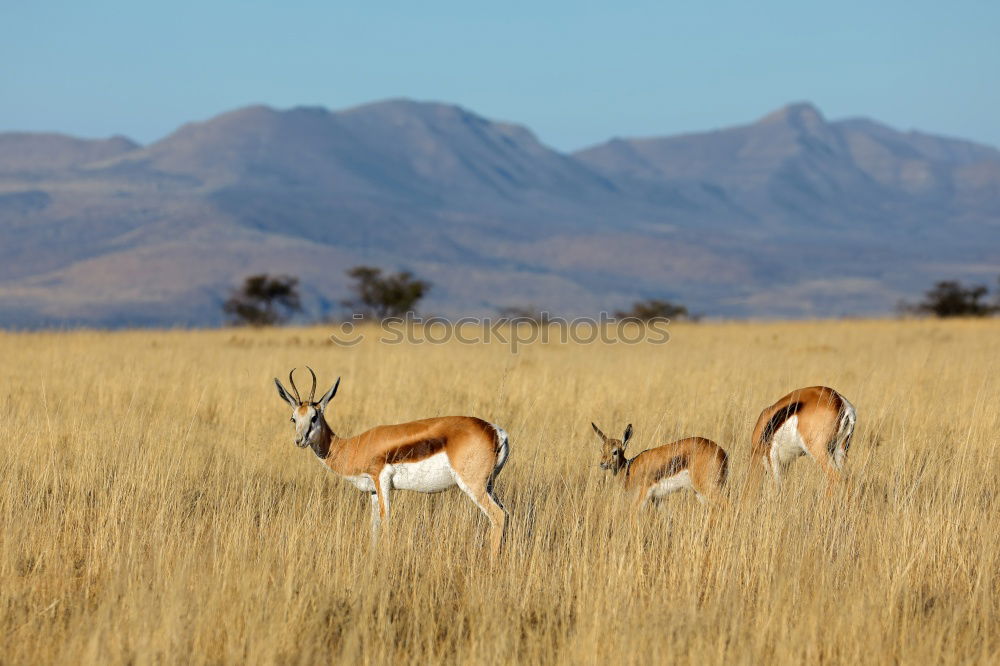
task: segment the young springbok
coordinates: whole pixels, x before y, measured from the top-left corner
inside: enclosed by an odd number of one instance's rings
[[[506,511],[493,494],[493,484],[508,458],[509,438],[503,429],[478,418],[462,416],[429,418],[396,425],[377,426],[359,435],[347,438],[336,435],[325,420],[326,407],[338,390],[340,379],[318,401],[314,400],[317,381],[315,373],[309,368],[313,383],[307,400],[301,399],[293,378],[294,368],[288,376],[294,396],[275,378],[278,393],[293,409],[291,420],[295,428],[295,444],[301,448],[310,447],[320,463],[361,490],[370,494],[373,543],[377,538],[381,524],[389,518],[391,490],[396,489],[434,494],[457,485],[486,516],[490,523],[494,556],[501,551],[507,520]]]
[[[753,430],[751,452],[752,470],[770,470],[776,484],[780,487],[783,474],[794,460],[803,455],[808,455],[818,463],[827,476],[829,491],[839,482],[841,469],[849,447],[856,421],[856,410],[850,402],[835,390],[824,386],[814,386],[793,391],[762,411]]]
[[[616,477],[621,471],[625,488],[635,493],[635,507],[638,512],[651,500],[655,503],[668,494],[684,489],[693,490],[700,501],[704,502],[718,498],[728,476],[728,457],[725,451],[713,441],[700,437],[689,437],[655,448],[643,451],[631,459],[626,458],[625,449],[633,433],[632,424],[627,426],[621,439],[609,438],[592,422],[593,429],[603,444],[600,468],[611,471]]]

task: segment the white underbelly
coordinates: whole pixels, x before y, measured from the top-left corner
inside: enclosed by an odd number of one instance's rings
[[[651,499],[658,499],[677,491],[684,489],[693,489],[689,470],[685,469],[672,476],[661,479],[650,488],[649,494]]]
[[[443,491],[455,485],[455,478],[447,454],[443,451],[419,461],[393,464],[390,477],[393,488],[429,493]]]
[[[772,439],[772,455],[780,464],[784,465],[807,453],[805,444],[797,428],[798,422],[797,416],[792,416],[776,431]]]

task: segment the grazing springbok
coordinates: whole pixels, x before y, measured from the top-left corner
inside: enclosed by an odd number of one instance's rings
[[[650,499],[655,503],[665,496],[678,490],[689,489],[695,492],[697,498],[703,502],[718,498],[728,476],[728,457],[725,451],[713,441],[700,437],[689,437],[655,448],[643,451],[631,459],[626,458],[625,449],[633,433],[632,424],[627,426],[621,439],[608,438],[595,424],[591,423],[593,430],[603,443],[600,468],[611,471],[615,476],[624,471],[622,478],[625,488],[635,493],[635,510],[640,511]]]
[[[491,526],[493,555],[497,555],[502,547],[507,521],[506,510],[493,494],[493,484],[508,458],[509,438],[503,429],[478,418],[462,416],[430,418],[394,425],[380,425],[353,437],[346,438],[336,435],[327,423],[325,416],[326,407],[338,390],[340,379],[318,401],[314,401],[317,382],[315,373],[309,368],[313,383],[307,400],[302,400],[293,378],[294,369],[288,375],[294,398],[275,377],[278,393],[293,409],[291,420],[295,426],[295,444],[301,448],[310,447],[320,463],[361,490],[370,494],[373,543],[377,540],[381,524],[389,519],[391,490],[396,489],[434,494],[457,485],[487,517]]]
[[[842,468],[856,423],[856,410],[850,402],[835,390],[821,385],[793,391],[762,411],[754,428],[752,436],[751,463],[754,470],[770,470],[776,484],[780,487],[783,474],[794,460],[803,455],[808,455],[816,461],[827,475],[829,491],[839,482]]]

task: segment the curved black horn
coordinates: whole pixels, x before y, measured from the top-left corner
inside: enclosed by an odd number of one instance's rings
[[[312,377],[312,384],[308,401],[310,403],[314,402],[315,397],[315,393],[317,386],[317,379],[316,375],[310,366],[306,366],[310,373]]]
[[[302,402],[299,392],[294,382],[293,376],[294,372],[297,368],[293,368],[289,374],[289,381],[291,388],[295,394],[296,401],[300,403]]]

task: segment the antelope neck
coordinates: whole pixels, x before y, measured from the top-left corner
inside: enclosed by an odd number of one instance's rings
[[[624,472],[626,477],[634,458],[630,459],[624,456],[623,452],[622,456],[625,460],[624,464],[612,470],[614,476],[618,476],[619,472]]]
[[[332,441],[338,439],[325,420],[325,416],[321,415],[320,420],[320,431],[319,436],[309,445],[316,456],[322,460],[329,458]]]

